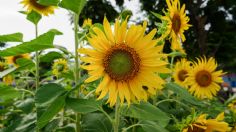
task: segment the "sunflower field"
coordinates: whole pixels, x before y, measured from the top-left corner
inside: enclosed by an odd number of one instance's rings
[[[208,51],[204,52],[205,48],[200,46],[200,55],[194,52],[197,48],[187,47],[198,39],[194,38],[189,44],[189,39],[192,33],[191,28],[201,29],[200,23],[197,28],[195,23],[191,21],[189,5],[188,1],[172,0],[163,1],[163,8],[158,12],[151,10],[149,14],[155,21],[150,22],[145,19],[135,23],[130,20],[132,12],[128,10],[123,10],[117,15],[110,15],[102,14],[102,21],[98,21],[85,15],[87,10],[92,10],[89,5],[94,0],[19,0],[19,4],[23,7],[19,13],[23,14],[29,23],[34,26],[35,38],[29,41],[23,41],[24,35],[17,31],[11,34],[0,34],[0,45],[13,42],[19,43],[15,46],[0,48],[0,132],[236,132],[236,93],[224,91],[226,86],[223,77],[229,73],[219,64],[215,55],[207,54]],[[71,51],[65,46],[55,45],[54,38],[64,33],[56,29],[52,29],[45,33],[39,34],[41,20],[54,14],[60,7],[67,11],[73,25],[74,45],[75,51]],[[209,3],[216,2],[216,0],[208,0]],[[220,35],[212,38],[217,40]],[[200,32],[198,37],[205,34]],[[95,9],[100,5],[93,5]],[[226,98],[220,94],[227,94]],[[95,10],[98,14],[101,10]],[[195,19],[201,21],[200,17]],[[154,24],[153,28],[149,23]],[[235,38],[235,33],[231,38]],[[232,6],[232,10],[236,8]],[[142,0],[140,2],[146,3]]]

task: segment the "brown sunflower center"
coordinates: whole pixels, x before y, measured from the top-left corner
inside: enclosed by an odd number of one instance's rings
[[[198,127],[194,125],[193,126],[189,126],[188,129],[188,131],[186,132],[204,132],[206,131],[202,128]]]
[[[186,70],[182,70],[178,72],[178,77],[181,82],[182,82],[186,79],[188,72]]]
[[[212,77],[210,73],[209,72],[205,70],[203,70],[199,71],[196,75],[196,81],[198,84],[199,85],[202,87],[206,87],[210,85],[212,81]]]
[[[103,60],[103,64],[105,69],[105,71],[110,77],[111,78],[116,81],[127,81],[133,79],[137,74],[140,68],[140,59],[138,55],[134,49],[124,44],[117,44],[115,45],[109,49]]]
[[[23,58],[23,56],[21,55],[16,55],[18,56],[14,56],[12,60],[14,64],[17,64],[17,61],[16,63],[17,59]]]
[[[178,34],[181,26],[181,20],[179,14],[174,14],[173,18],[172,19],[172,29],[174,30],[175,34]]]
[[[31,5],[39,9],[44,9],[48,7],[49,6],[40,5],[42,4],[37,3],[37,0],[30,0]]]

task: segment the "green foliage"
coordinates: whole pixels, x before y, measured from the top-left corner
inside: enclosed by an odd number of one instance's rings
[[[80,15],[80,14],[84,7],[86,3],[86,0],[62,0],[60,4],[58,5],[61,7],[69,10],[74,12],[75,14]]]
[[[75,111],[75,112],[84,113],[88,113],[100,110],[101,106],[101,102],[99,102],[93,99],[78,99],[68,98],[67,97],[66,102],[67,107],[68,107]]]
[[[54,60],[56,59],[63,58],[63,55],[62,54],[58,52],[53,51],[51,52],[50,52],[40,57],[40,62],[50,63]]]
[[[0,51],[0,56],[3,57],[10,56],[14,56],[26,53],[30,53],[36,51],[42,50],[50,48],[53,48],[53,42],[55,35],[61,35],[62,33],[54,29],[53,29],[42,35],[41,35],[35,39],[31,41],[22,43],[23,44],[18,45],[14,47],[9,48]]]
[[[37,12],[33,10],[28,14],[27,15],[27,20],[28,20],[34,24],[37,25],[39,21],[40,21],[42,17],[41,14],[37,13]]]
[[[60,1],[61,0],[39,0],[36,2],[42,5],[49,6],[57,6]]]
[[[0,103],[2,99],[4,101],[20,97],[20,95],[21,95],[19,91],[16,91],[18,90],[14,88],[6,85],[1,84],[0,87],[0,92],[1,90],[0,95],[0,100],[1,98]]]
[[[0,35],[0,42],[22,42],[23,40],[23,34],[21,33],[14,33],[14,34]]]

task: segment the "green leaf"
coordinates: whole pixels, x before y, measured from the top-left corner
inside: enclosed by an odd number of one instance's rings
[[[38,3],[45,6],[57,6],[60,1],[61,0],[38,0],[37,3]]]
[[[53,42],[55,35],[61,35],[62,33],[58,31],[53,29],[46,33],[33,40],[29,42],[25,42],[21,44],[14,47],[9,48],[0,51],[0,56],[3,57],[10,56],[14,56],[26,53],[28,53],[32,52],[46,49],[51,48],[53,48]]]
[[[112,125],[110,121],[101,113],[90,113],[85,115],[84,115],[82,119],[83,120],[82,124],[82,128],[84,132],[112,132]]]
[[[37,13],[37,12],[33,10],[28,14],[27,15],[27,20],[28,20],[34,24],[37,25],[39,21],[40,21],[42,17],[41,14]]]
[[[51,52],[50,52],[44,55],[40,58],[40,62],[43,62],[50,63],[54,60],[56,59],[63,58],[63,55],[60,53],[53,51]]]
[[[62,0],[60,4],[58,5],[61,7],[72,11],[78,15],[80,15],[80,14],[84,7],[86,3],[86,0]]]
[[[19,103],[15,105],[25,113],[30,113],[31,111],[34,107],[34,99],[32,98],[28,98],[25,100],[20,100],[20,101],[16,103]]]
[[[157,121],[161,126],[163,121],[164,122],[168,122],[170,119],[165,112],[162,111],[158,108],[154,106],[147,102],[142,102],[139,104],[133,104],[129,107],[126,105],[123,106],[121,110],[121,112],[123,115],[131,117],[136,118],[143,120],[146,120]],[[165,124],[167,123],[163,123]],[[164,125],[163,127],[165,127]]]
[[[0,42],[23,42],[23,34],[21,33],[14,33],[14,34],[0,35]]]
[[[13,99],[17,98],[21,96],[20,92],[15,89],[15,88],[8,86],[4,85],[0,85],[0,92],[1,90],[0,95],[0,100],[7,101],[5,100]]]
[[[162,127],[157,123],[153,121],[142,121],[140,122],[142,129],[146,132],[169,132],[164,128]]]
[[[60,113],[60,110],[64,107],[65,103],[65,99],[66,97],[65,95],[63,96],[58,97],[52,104],[51,102],[51,104],[46,110],[39,118],[37,122],[37,125],[39,129],[43,128],[59,111]]]
[[[160,19],[162,18],[162,15],[159,14],[151,11],[151,15],[152,14],[156,17]]]
[[[44,85],[37,90],[35,95],[35,99],[36,107],[43,107],[47,106],[54,101],[60,96],[67,91],[60,85],[52,83],[50,83],[45,85]]]
[[[99,102],[93,99],[77,99],[70,98],[66,99],[66,105],[70,108],[76,112],[82,113],[86,113],[93,112],[99,110],[101,106],[101,102]]]
[[[1,72],[0,73],[0,78],[2,78],[9,74],[14,72],[17,68],[15,67],[11,67],[13,68],[10,68]]]
[[[180,86],[175,83],[168,83],[166,84],[166,88],[167,88],[173,91],[173,92],[178,94],[180,99],[186,100],[185,101],[190,103],[194,105],[202,106],[203,105],[200,101],[196,100],[196,98],[191,95],[186,89]]]

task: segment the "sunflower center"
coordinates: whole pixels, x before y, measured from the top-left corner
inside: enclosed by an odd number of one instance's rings
[[[58,66],[57,64],[57,69],[60,73],[61,72],[64,70],[65,66],[63,64],[59,64]]]
[[[116,81],[127,81],[133,79],[137,74],[139,70],[140,66],[140,59],[138,55],[134,49],[127,46],[128,45],[122,44],[117,44],[110,48],[110,49],[105,56],[103,60],[103,64],[105,69],[105,71],[110,77],[111,78]]]
[[[199,71],[196,75],[196,81],[200,86],[205,87],[209,86],[210,85],[212,81],[212,77],[210,73],[208,71],[202,70],[203,71]]]
[[[172,29],[174,30],[175,34],[178,34],[181,26],[181,20],[179,14],[174,14],[173,18],[172,19]]]
[[[21,55],[16,55],[18,56],[14,56],[12,61],[13,61],[14,64],[16,64],[17,59],[23,58],[23,56]]]
[[[204,132],[206,131],[202,128],[198,127],[194,125],[188,127],[188,131],[186,132]]]
[[[180,72],[179,70],[178,77],[181,82],[182,82],[186,79],[187,75],[188,72],[185,70],[181,70]]]
[[[37,4],[37,0],[30,0],[30,2],[32,5],[33,6],[39,9],[44,9],[48,7],[43,5],[42,5],[38,3]]]

